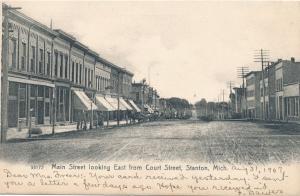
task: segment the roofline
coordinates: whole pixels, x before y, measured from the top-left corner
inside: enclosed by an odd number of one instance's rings
[[[104,63],[109,66],[129,75],[133,76],[134,74],[126,69],[116,65],[105,59],[99,56],[99,54],[91,49],[90,48],[79,41],[72,35],[60,29],[52,29],[43,24],[24,14],[23,13],[16,10],[9,10],[9,13],[11,13],[15,15],[22,20],[30,24],[33,24],[41,30],[46,32],[50,34],[54,37],[60,37],[72,43],[73,43],[74,47],[76,47],[91,55],[95,56],[97,60]],[[5,6],[9,7],[10,6],[2,2],[2,10]]]
[[[54,29],[55,33],[56,32],[64,38],[62,39],[66,39],[71,42],[76,42],[77,40],[75,39],[77,38],[72,35],[68,33],[67,33],[64,31],[60,29]]]
[[[247,77],[251,74],[255,74],[260,72],[262,71],[252,71],[248,73],[244,76]]]
[[[47,26],[28,16],[27,16],[21,12],[20,12],[17,10],[12,9],[7,11],[11,14],[13,14],[18,17],[19,17],[20,20],[24,20],[26,22],[30,24],[31,24],[35,25],[32,27],[37,27],[41,29],[41,30],[46,32],[52,35],[53,37],[58,36],[58,33],[51,29]],[[3,8],[7,6],[7,7],[11,7],[10,6],[4,3],[2,3],[2,11],[3,9]]]

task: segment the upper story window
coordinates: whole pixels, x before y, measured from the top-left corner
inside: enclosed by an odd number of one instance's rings
[[[90,77],[91,79],[90,75],[91,77],[91,72],[89,68],[88,71],[88,86],[89,88],[91,86],[91,82]]]
[[[16,68],[16,63],[17,53],[16,55],[17,47],[17,43],[15,39],[10,39],[9,42],[9,66],[13,68]]]
[[[84,74],[85,82],[84,80],[85,84],[85,88],[87,85],[87,68],[85,68],[85,76]]]
[[[31,52],[30,67],[30,71],[34,73],[35,71],[35,64],[36,56],[35,58],[36,54],[35,46],[31,46]]]
[[[54,67],[54,74],[56,78],[58,74],[58,54],[56,51],[55,53],[54,56],[55,54]]]
[[[21,55],[22,53],[21,58],[21,70],[25,70],[26,66],[26,52],[27,54],[26,47],[26,43],[23,43],[22,41],[22,51]]]
[[[51,59],[51,55],[49,51],[47,53],[47,62],[46,67],[47,65],[46,71],[46,75],[49,76],[50,76],[50,69]]]
[[[278,79],[276,81],[276,91],[279,92],[277,91],[282,91],[283,89],[283,82],[282,78]]]
[[[79,84],[83,83],[82,82],[82,64],[80,64],[79,71]]]
[[[75,81],[76,85],[78,82],[78,63],[76,63],[76,68]]]
[[[91,70],[91,87],[93,87],[93,80],[94,76],[93,78],[94,74],[93,70]]]
[[[40,49],[39,54],[39,73],[42,74],[44,73],[44,50],[42,49]]]
[[[60,53],[60,78],[63,78],[63,55],[64,54]]]
[[[65,59],[65,76],[66,80],[68,77],[68,66],[69,68],[68,63],[68,57],[66,54]]]
[[[72,76],[71,81],[74,82],[74,74],[75,64],[73,60],[72,63]]]

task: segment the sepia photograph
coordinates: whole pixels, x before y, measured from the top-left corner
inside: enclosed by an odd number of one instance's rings
[[[32,1],[8,0],[2,2],[1,90],[0,194],[75,194],[164,195],[300,195],[300,1],[294,1],[77,1]]]

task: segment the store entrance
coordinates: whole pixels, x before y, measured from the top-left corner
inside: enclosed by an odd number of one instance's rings
[[[44,102],[42,101],[38,101],[37,108],[37,123],[40,124],[44,124]]]

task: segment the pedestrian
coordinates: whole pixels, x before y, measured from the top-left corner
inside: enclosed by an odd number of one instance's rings
[[[83,129],[84,131],[87,130],[87,125],[86,118],[87,120],[86,116],[87,114],[84,110],[83,112],[83,116],[82,114],[83,118]]]
[[[99,112],[98,119],[98,123],[99,127],[103,127],[104,123],[103,120],[104,122],[104,117],[103,112]]]

